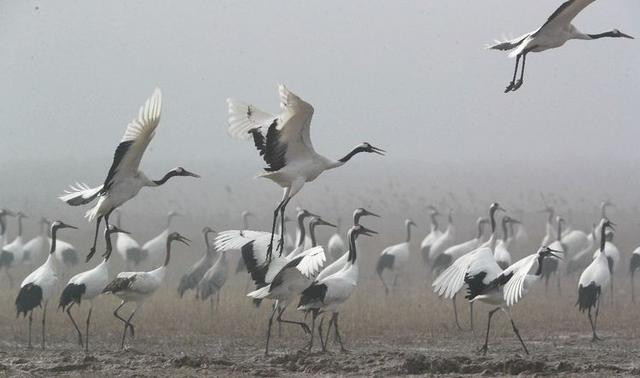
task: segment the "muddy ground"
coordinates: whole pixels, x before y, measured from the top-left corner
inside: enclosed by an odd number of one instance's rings
[[[594,345],[586,335],[572,335],[526,340],[532,355],[524,355],[516,338],[501,337],[491,341],[489,353],[484,357],[475,351],[482,342],[482,336],[461,331],[452,337],[428,340],[369,340],[350,344],[348,353],[340,353],[338,346],[331,346],[332,351],[324,354],[318,351],[304,352],[289,344],[303,344],[301,339],[276,337],[271,355],[264,357],[261,345],[254,345],[257,340],[198,341],[191,337],[183,342],[177,338],[171,341],[150,339],[134,340],[125,351],[119,351],[116,344],[110,346],[99,342],[88,355],[69,343],[49,345],[46,351],[38,349],[28,350],[21,346],[4,343],[0,349],[0,371],[3,376],[90,376],[104,377],[116,375],[133,376],[293,376],[305,374],[364,376],[430,375],[518,375],[547,375],[566,374],[576,376],[625,376],[640,375],[639,342],[626,340],[624,335],[603,334],[604,340]]]

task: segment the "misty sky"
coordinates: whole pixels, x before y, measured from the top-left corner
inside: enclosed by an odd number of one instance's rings
[[[531,166],[557,168],[566,165],[581,166],[575,190],[590,173],[590,167],[616,172],[621,162],[631,167],[640,157],[638,115],[640,60],[640,40],[606,39],[595,41],[571,41],[563,48],[529,56],[525,84],[517,93],[502,94],[511,77],[514,62],[501,53],[484,49],[495,38],[518,36],[539,27],[561,2],[557,0],[520,1],[504,0],[466,1],[107,1],[49,1],[1,0],[0,5],[0,94],[2,122],[0,149],[3,194],[23,195],[22,188],[13,184],[27,177],[39,183],[39,173],[48,171],[51,196],[78,179],[99,184],[106,174],[114,150],[127,124],[157,84],[163,91],[163,119],[142,164],[156,176],[175,165],[191,163],[213,185],[224,182],[224,167],[241,166],[239,175],[249,180],[263,165],[250,144],[230,139],[226,133],[226,97],[241,98],[270,113],[278,110],[277,84],[282,82],[316,107],[311,134],[318,152],[337,158],[364,139],[389,151],[386,158],[359,157],[354,166],[380,164],[390,170],[408,162],[417,164],[393,171],[409,175],[431,164],[459,164],[458,175],[491,169],[491,163],[500,160],[520,164],[526,177]],[[600,0],[588,7],[573,23],[583,32],[596,33],[616,28],[640,38],[640,3],[636,0]],[[37,162],[40,171],[15,172],[8,163]],[[627,177],[618,175],[618,183],[624,184]],[[336,178],[354,173],[346,169]],[[610,193],[605,186],[595,193]]]

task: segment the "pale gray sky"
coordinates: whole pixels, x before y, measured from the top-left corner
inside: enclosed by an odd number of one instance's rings
[[[364,139],[389,151],[387,158],[361,157],[350,168],[327,177],[312,190],[320,190],[361,167],[379,163],[409,190],[414,187],[446,190],[454,186],[462,192],[484,190],[488,195],[503,196],[516,180],[522,190],[564,190],[566,194],[592,187],[590,201],[613,192],[609,186],[615,181],[621,194],[629,177],[615,174],[622,167],[632,170],[640,157],[638,124],[640,89],[640,40],[606,39],[591,42],[571,41],[563,48],[529,56],[525,84],[517,93],[502,94],[515,64],[505,54],[483,48],[495,38],[517,36],[539,27],[561,2],[557,0],[411,1],[281,1],[174,1],[0,0],[0,94],[2,127],[0,161],[14,163],[30,161],[22,173],[3,163],[0,189],[5,197],[15,201],[36,189],[45,190],[49,200],[69,183],[80,180],[98,184],[104,179],[114,150],[126,126],[157,84],[163,91],[163,119],[143,165],[155,176],[180,163],[200,172],[208,189],[221,190],[222,183],[251,190],[247,182],[268,193],[264,201],[270,207],[279,197],[273,183],[250,181],[263,164],[250,144],[232,140],[226,135],[226,97],[237,97],[273,113],[278,110],[277,83],[282,82],[315,106],[312,134],[317,151],[336,158]],[[591,5],[573,21],[580,30],[593,33],[617,29],[640,38],[640,3],[636,0],[600,0]],[[523,170],[509,179],[495,173],[491,182],[465,181],[489,170],[495,160],[504,160]],[[603,169],[610,173],[593,173],[599,178],[615,176],[610,182],[594,181],[591,172]],[[435,183],[428,166],[443,166]],[[569,180],[549,189],[544,185],[560,177]],[[557,170],[566,164],[580,168],[577,172]],[[449,166],[458,168],[453,176],[445,173]],[[20,183],[32,184],[26,192]],[[230,163],[238,169],[226,172]],[[414,194],[428,198],[430,192]],[[141,203],[152,200],[144,194]],[[393,169],[410,162],[413,166]]]

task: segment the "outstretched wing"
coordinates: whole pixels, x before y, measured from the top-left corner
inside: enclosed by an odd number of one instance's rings
[[[72,206],[76,206],[83,205],[89,203],[95,199],[102,190],[103,186],[101,185],[95,188],[90,188],[87,184],[81,183],[76,183],[75,185],[71,185],[69,189],[65,190],[65,194],[57,197],[68,204]]]
[[[488,45],[487,48],[496,50],[505,51],[511,50],[519,46],[530,34],[528,33],[524,35],[514,39],[502,41],[502,42],[496,40],[493,45]]]
[[[122,139],[115,152],[113,162],[103,185],[103,191],[109,190],[110,186],[122,178],[133,176],[137,174],[142,157],[147,147],[155,134],[155,130],[159,123],[161,112],[161,91],[157,87],[152,95],[139,110],[138,117],[129,123]]]
[[[546,29],[564,29],[568,27],[572,21],[582,10],[595,1],[596,0],[568,0],[555,10],[543,25],[536,33],[540,33]]]
[[[230,230],[219,232],[216,236],[213,243],[214,247],[217,251],[223,251],[238,250],[248,243],[267,239],[268,243],[271,234],[267,232],[246,230]]]
[[[314,151],[310,138],[310,123],[313,113],[313,107],[288,90],[284,85],[279,85],[281,113],[275,116],[265,112],[253,106],[237,100],[227,99],[229,116],[228,120],[229,126],[228,133],[233,137],[239,139],[247,139],[252,136],[256,148],[267,164],[265,171],[270,172],[278,171],[286,165],[288,158],[294,156],[298,158],[302,154],[308,154]]]
[[[320,270],[324,264],[326,258],[324,248],[321,246],[317,246],[312,248],[305,251],[299,256],[303,258],[301,260],[296,267],[305,277],[310,278],[316,275]]]
[[[512,277],[504,284],[503,293],[504,300],[506,301],[507,306],[511,306],[518,302],[522,297],[524,293],[526,277],[536,261],[538,254],[533,254],[524,258],[513,264],[501,274],[506,277],[512,274]]]

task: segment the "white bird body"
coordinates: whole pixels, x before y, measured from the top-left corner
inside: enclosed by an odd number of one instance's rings
[[[505,268],[511,265],[512,258],[510,253],[508,249],[510,244],[510,240],[499,239],[496,244],[494,251],[494,256],[499,266]]]
[[[611,277],[606,254],[598,250],[596,252],[595,257],[589,266],[584,270],[579,279],[579,286],[586,287],[593,283],[601,287],[606,287],[609,283]]]
[[[582,230],[575,229],[573,230],[569,230],[563,234],[561,240],[562,244],[566,247],[567,251],[566,252],[567,257],[570,257],[574,254],[585,249],[589,244],[589,236]]]
[[[123,260],[124,261],[130,261],[130,255],[135,251],[140,251],[141,247],[139,243],[129,235],[124,233],[117,234],[116,243],[116,249]]]
[[[567,273],[572,273],[578,270],[585,268],[592,261],[594,256],[597,249],[596,241],[595,239],[594,232],[588,235],[587,240],[587,245],[583,249],[578,252],[571,255],[567,263]]]
[[[142,250],[146,252],[148,257],[151,261],[155,261],[161,257],[163,252],[163,246],[165,246],[167,238],[170,233],[170,229],[168,227],[159,234],[150,240],[146,242],[142,245]]]
[[[580,12],[596,0],[568,0],[561,5],[547,20],[541,27],[532,32],[523,35],[515,39],[497,43],[488,47],[492,49],[506,51],[511,50],[508,57],[517,59],[513,80],[504,92],[515,91],[522,85],[524,73],[524,67],[526,60],[526,55],[530,52],[541,52],[550,49],[561,47],[568,41],[573,39],[586,40],[593,40],[605,37],[617,37],[632,38],[632,37],[622,33],[616,29],[612,31],[598,34],[585,34],[578,30],[571,22]],[[523,66],[519,82],[515,82],[520,58],[523,58]]]
[[[197,290],[198,296],[201,300],[205,300],[214,294],[218,294],[226,282],[228,274],[228,264],[226,260],[226,252],[219,252],[219,256],[214,263],[205,273],[198,285]]]
[[[58,267],[52,255],[49,255],[47,259],[43,264],[28,275],[22,282],[20,286],[21,288],[29,284],[39,286],[42,290],[42,302],[47,302],[55,290],[58,279]]]
[[[127,302],[134,302],[141,303],[148,298],[161,286],[166,274],[166,267],[162,266],[151,271],[145,272],[122,272],[117,274],[116,278],[130,280],[131,283],[127,290],[119,291],[115,292],[114,295]]]
[[[621,255],[617,247],[610,241],[605,241],[604,250],[604,255],[611,265],[611,272],[614,273],[619,265],[620,263]],[[600,253],[600,250],[597,250],[594,254],[594,259],[596,258],[598,253]]]
[[[244,102],[232,99],[227,100],[229,117],[228,122],[229,126],[228,132],[233,138],[246,140],[252,137],[255,147],[263,157],[266,164],[265,172],[257,175],[271,180],[284,189],[282,200],[274,211],[274,219],[271,234],[275,233],[275,225],[279,214],[283,218],[286,206],[291,198],[301,190],[305,183],[313,181],[324,171],[342,166],[356,154],[362,152],[378,153],[382,155],[382,150],[376,148],[367,143],[362,143],[341,159],[333,160],[318,154],[313,147],[310,136],[310,125],[314,110],[312,106],[290,91],[283,85],[278,85],[281,111],[279,115],[272,115]],[[284,230],[281,230],[281,242]]]
[[[48,250],[49,246],[49,242],[47,237],[43,235],[39,235],[26,242],[23,248],[25,260],[28,255],[28,260],[33,261],[38,261]]]
[[[429,253],[429,261],[433,262],[436,258],[448,248],[454,244],[456,235],[456,228],[453,222],[451,213],[450,211],[449,217],[449,221],[446,229],[431,245]]]
[[[63,240],[58,239],[56,242],[56,246],[55,250],[54,255],[61,267],[69,267],[77,264],[78,262],[77,252],[74,246],[70,243]],[[48,238],[49,244],[51,243],[51,238]]]
[[[1,250],[11,253],[13,256],[13,265],[17,265],[21,264],[23,260],[24,250],[24,242],[22,236],[18,234],[11,243],[5,245]]]
[[[75,275],[69,280],[68,284],[85,285],[85,291],[82,298],[87,300],[91,300],[100,294],[109,282],[109,260],[104,258],[102,262],[92,269]]]
[[[327,245],[327,249],[331,257],[336,261],[342,257],[347,249],[346,245],[339,233],[334,233],[329,239]],[[346,257],[345,260],[346,262]]]

